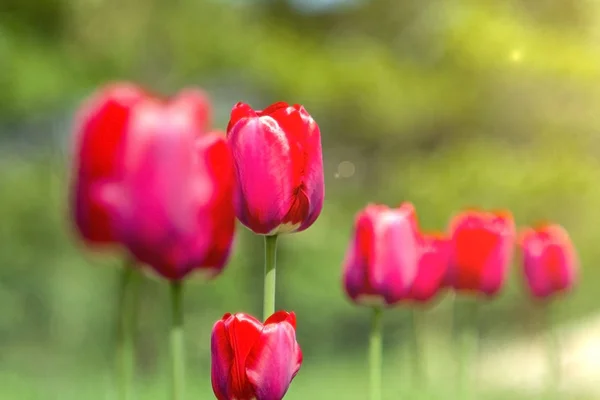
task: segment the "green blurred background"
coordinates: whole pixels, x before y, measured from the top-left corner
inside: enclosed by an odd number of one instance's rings
[[[259,109],[277,100],[303,104],[321,126],[326,172],[326,202],[321,218],[307,231],[279,240],[278,306],[298,314],[298,336],[306,358],[286,400],[332,399],[363,400],[367,398],[366,347],[369,311],[349,304],[341,290],[340,271],[355,212],[370,201],[394,204],[412,200],[425,229],[444,229],[450,215],[464,206],[511,209],[519,226],[550,218],[568,228],[581,255],[582,277],[577,292],[556,304],[555,318],[565,336],[564,399],[600,399],[600,365],[591,363],[600,333],[597,326],[600,247],[597,242],[600,217],[600,141],[598,137],[600,98],[600,2],[589,0],[261,0],[173,0],[1,0],[0,15],[0,399],[25,400],[114,399],[110,380],[119,258],[116,254],[91,254],[82,249],[72,231],[66,202],[71,118],[80,101],[107,80],[134,80],[168,95],[187,85],[204,87],[215,100],[217,127],[225,128],[231,106],[242,99]],[[539,399],[539,383],[543,381],[543,361],[532,349],[541,347],[540,327],[516,266],[510,283],[499,298],[482,306],[479,399]],[[189,399],[211,399],[209,345],[211,324],[226,312],[261,313],[262,240],[240,227],[232,262],[220,278],[212,282],[190,281],[186,294]],[[407,310],[399,309],[386,313],[385,399],[452,399],[454,364],[449,332],[451,304],[446,297],[428,312],[427,352],[430,386],[416,390],[406,364]],[[165,377],[167,290],[165,283],[150,278],[143,283],[137,337],[137,399],[167,399],[169,385]]]

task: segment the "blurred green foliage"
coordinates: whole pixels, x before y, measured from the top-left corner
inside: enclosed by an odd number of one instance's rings
[[[224,128],[231,105],[242,99],[259,108],[279,99],[304,104],[322,127],[328,196],[322,216],[309,231],[281,239],[279,252],[278,306],[298,313],[298,335],[307,359],[288,399],[329,398],[364,399],[364,356],[368,313],[349,304],[341,291],[340,268],[356,211],[370,201],[396,204],[408,199],[416,205],[422,225],[428,229],[444,229],[449,216],[461,207],[509,208],[521,225],[549,218],[566,226],[581,255],[583,278],[576,293],[560,305],[559,320],[569,321],[598,312],[595,261],[600,259],[596,221],[600,220],[600,165],[597,136],[600,99],[599,4],[591,1],[557,0],[430,0],[344,2],[316,13],[307,13],[282,0],[247,1],[153,0],[6,0],[0,7],[0,260],[0,374],[2,399],[103,399],[111,356],[118,254],[92,254],[79,246],[68,219],[68,140],[71,111],[81,99],[107,80],[130,79],[168,94],[190,84],[208,88],[215,101],[218,125]],[[212,323],[227,311],[261,312],[262,241],[240,227],[233,260],[223,276],[212,282],[191,281],[186,292],[190,386],[202,399],[208,395],[209,335]],[[139,327],[139,398],[162,398],[161,385],[151,380],[161,372],[168,315],[165,284],[151,278],[143,286]],[[502,297],[486,305],[482,323],[487,338],[528,333],[532,310],[517,270]],[[401,309],[387,314],[386,338],[391,366],[399,356],[406,317]],[[444,300],[431,313],[432,328],[444,325],[450,307]],[[394,400],[405,387],[389,367],[387,397]],[[337,169],[343,161],[352,163],[352,176]],[[438,359],[449,358],[447,345],[439,345]],[[447,393],[442,382],[438,393]]]

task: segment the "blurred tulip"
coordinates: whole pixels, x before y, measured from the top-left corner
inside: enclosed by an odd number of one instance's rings
[[[228,258],[235,228],[235,216],[232,201],[234,182],[233,160],[224,135],[213,133],[206,134],[206,101],[203,94],[187,90],[168,102],[164,102],[149,98],[139,103],[131,112],[120,179],[105,185],[102,191],[102,198],[111,208],[119,238],[139,261],[152,267],[158,273],[169,280],[180,280],[193,270],[202,269],[213,277],[220,272]]]
[[[354,237],[349,246],[344,264],[344,283],[347,294],[354,302],[363,304],[392,305],[406,298],[410,291],[418,270],[419,254],[416,220],[414,208],[410,203],[405,203],[398,208],[393,209],[383,205],[369,205],[356,216]]]
[[[448,266],[450,258],[450,241],[448,237],[440,233],[433,233],[431,234],[421,234],[420,239],[420,249],[418,270],[409,295],[410,300],[420,303],[425,303],[431,300],[440,290],[443,286],[443,281],[448,270]]]
[[[216,322],[213,328],[211,342],[211,354],[212,362],[211,375],[214,394],[220,400],[281,400],[287,391],[291,382],[299,370],[302,362],[302,352],[296,340],[296,318],[294,313],[278,311],[267,319],[264,325],[252,316],[240,313],[234,315],[225,314],[222,319]]]
[[[515,237],[515,228],[512,215],[508,212],[490,212],[469,210],[458,214],[451,220],[450,227],[451,241],[449,270],[446,279],[446,283],[457,291],[481,293],[490,296],[496,295],[503,286],[512,257]]]
[[[75,225],[85,242],[90,245],[112,243],[116,240],[109,212],[97,196],[99,185],[118,177],[121,169],[122,146],[126,138],[129,119],[133,107],[146,97],[142,89],[130,83],[113,83],[99,90],[88,99],[78,112],[74,131],[75,139],[71,192]]]
[[[324,177],[320,131],[318,125],[302,106],[278,102],[261,111],[254,110],[247,104],[239,103],[234,106],[227,130],[228,139],[232,148],[237,176],[237,186],[234,199],[237,216],[242,223],[257,234],[270,235],[295,232],[305,230],[315,222],[322,209],[324,196]]]
[[[556,293],[569,291],[573,286],[577,277],[578,263],[576,252],[567,232],[560,225],[552,224],[540,226],[536,229],[527,228],[522,232],[519,242],[523,255],[523,266],[526,280],[533,296],[540,298],[548,297]]]

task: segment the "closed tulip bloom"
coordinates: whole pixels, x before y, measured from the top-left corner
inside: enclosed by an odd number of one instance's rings
[[[237,217],[244,225],[257,234],[271,235],[303,231],[314,223],[322,210],[324,195],[324,177],[320,131],[318,125],[303,107],[280,102],[276,103],[261,111],[252,109],[249,105],[242,103],[236,104],[232,111],[227,133],[234,157],[237,180],[234,200]]]
[[[451,244],[449,269],[446,277],[448,284],[458,291],[463,292],[481,293],[488,296],[493,296],[500,291],[505,281],[512,257],[515,237],[515,227],[512,215],[508,212],[466,211],[455,216],[450,223]]]
[[[216,133],[205,133],[205,121],[201,110],[203,105],[201,96],[190,96],[188,91],[185,96],[179,96],[168,102],[148,99],[136,106],[131,115],[121,180],[105,186],[103,193],[104,200],[113,207],[119,238],[127,247],[137,260],[152,267],[159,275],[171,280],[181,280],[194,270],[202,270],[211,278],[219,273],[228,259],[235,229],[235,216],[232,203],[234,184],[233,161],[224,135]]]
[[[286,393],[292,380],[299,371],[302,361],[302,352],[296,340],[296,314],[283,311],[278,311],[262,323],[250,315],[239,313],[234,315],[228,314],[214,324],[211,341],[211,357],[212,361],[211,376],[213,390],[217,400],[281,400]]]
[[[526,280],[533,296],[540,298],[545,298],[557,293],[570,291],[576,280],[578,268],[578,258],[576,252],[567,232],[561,226],[554,224],[540,226],[536,229],[527,228],[522,232],[519,242],[523,256],[523,266]]]
[[[71,190],[73,218],[78,231],[86,243],[92,245],[112,243],[116,240],[109,211],[98,196],[98,188],[107,181],[116,179],[119,175],[122,165],[122,147],[126,137],[129,118],[133,107],[146,97],[142,89],[128,83],[114,83],[101,89],[85,102],[77,115],[74,133],[75,141]]]
[[[420,239],[420,248],[419,261],[417,273],[411,288],[409,299],[419,303],[425,303],[431,300],[442,288],[447,271],[450,258],[450,241],[448,237],[440,233],[433,233],[429,234],[421,234]]]
[[[374,304],[391,306],[407,297],[417,273],[420,252],[416,227],[416,219],[413,205],[406,203],[397,208],[390,208],[384,205],[369,205],[356,216],[354,234],[349,246],[344,264],[344,285],[347,295],[356,303],[370,305]]]

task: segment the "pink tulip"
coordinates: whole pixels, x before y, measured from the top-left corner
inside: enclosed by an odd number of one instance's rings
[[[301,231],[306,229],[314,223],[321,212],[324,196],[324,177],[320,131],[318,125],[303,107],[299,105],[290,106],[285,102],[276,103],[261,111],[254,110],[246,104],[238,103],[233,108],[227,131],[228,139],[232,148],[237,176],[237,185],[234,199],[237,218],[248,228],[258,234],[271,235]]]
[[[214,393],[218,400],[281,400],[286,393],[291,382],[298,372],[302,362],[302,352],[296,340],[296,319],[294,313],[279,311],[272,315],[263,324],[252,316],[240,313],[234,315],[225,314],[222,319],[216,322],[213,328],[211,342],[211,357],[212,361],[211,378]]]
[[[491,212],[469,210],[455,216],[450,223],[451,244],[449,269],[445,281],[458,292],[480,293],[490,296],[497,294],[501,289],[505,281],[512,257],[515,237],[515,229],[513,217],[509,212]]]
[[[75,143],[71,191],[72,201],[72,211],[75,224],[84,241],[90,245],[115,243],[116,239],[110,213],[98,197],[99,186],[108,181],[117,179],[122,167],[122,148],[126,137],[130,114],[133,107],[147,96],[141,88],[129,83],[113,83],[102,88],[83,104],[77,115],[74,133]]]
[[[181,280],[194,270],[201,269],[212,277],[220,272],[228,258],[235,228],[235,216],[232,203],[234,184],[233,161],[225,137],[216,133],[206,133],[206,102],[203,94],[192,91],[185,91],[170,101],[165,102],[149,98],[137,104],[131,112],[120,178],[104,185],[101,195],[106,204],[110,206],[114,217],[119,239],[140,262],[148,265],[165,278],[172,280]]]
[[[567,232],[561,226],[554,224],[540,226],[536,229],[527,228],[522,232],[519,243],[523,253],[523,266],[526,280],[533,296],[540,298],[545,298],[557,293],[570,291],[576,281],[578,268],[578,260],[576,252]]]
[[[416,219],[413,206],[409,203],[405,203],[398,208],[393,209],[383,205],[369,205],[356,216],[354,236],[350,243],[344,264],[344,284],[346,292],[353,301],[360,304],[378,304],[393,305],[407,297],[417,273],[419,258],[419,245],[418,241]]]
[[[443,286],[443,282],[448,269],[450,250],[450,239],[441,233],[433,233],[431,234],[421,234],[420,239],[420,247],[419,264],[416,276],[411,288],[409,299],[418,303],[427,303],[438,293]]]

